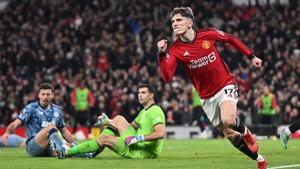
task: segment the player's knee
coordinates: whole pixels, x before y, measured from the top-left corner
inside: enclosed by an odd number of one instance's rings
[[[54,128],[56,129],[56,126],[55,125],[51,123],[52,124],[49,124],[46,128],[50,130]]]
[[[119,123],[124,121],[125,119],[123,116],[119,115],[118,115],[113,118],[113,122]]]
[[[108,135],[106,135],[106,134],[101,136],[96,140],[99,141],[104,142],[110,139],[112,136]]]
[[[106,143],[110,143],[109,142],[112,137],[113,136],[107,135],[103,135],[101,136],[97,139],[97,143],[101,146],[104,146],[108,144]]]
[[[229,132],[225,130],[224,129],[223,133],[225,137],[229,140],[234,140],[237,136],[238,138],[238,134],[237,134],[233,132]]]
[[[123,128],[123,126],[128,126],[125,124],[129,123],[127,121],[123,116],[118,115],[112,120],[111,124],[115,127],[119,129],[119,128]]]
[[[229,141],[232,137],[233,138],[237,136],[237,133],[233,131],[233,130],[229,128],[224,128],[226,129],[222,129],[224,130],[222,131],[225,137],[229,139]]]
[[[228,117],[223,119],[222,122],[224,125],[225,126],[231,128],[235,126],[236,125],[236,121],[235,116],[230,116]]]

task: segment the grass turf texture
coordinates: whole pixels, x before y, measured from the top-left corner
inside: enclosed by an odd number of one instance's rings
[[[248,158],[232,146],[227,140],[222,139],[220,140],[166,140],[162,155],[157,159],[146,159],[142,160],[121,158],[108,149],[103,152],[94,159],[71,158],[60,160],[54,157],[33,158],[28,156],[24,149],[20,148],[0,148],[0,168],[3,169],[134,169],[132,168],[141,169],[200,169],[256,169],[256,162]],[[279,140],[263,140],[259,142],[260,148],[260,152],[268,157],[270,167],[286,165],[299,164],[300,162],[300,140],[290,140],[288,150],[283,150]]]

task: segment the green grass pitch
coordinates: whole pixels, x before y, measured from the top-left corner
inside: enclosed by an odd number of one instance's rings
[[[142,160],[130,159],[125,159],[116,155],[108,149],[103,152],[94,159],[71,158],[60,160],[54,157],[34,158],[29,157],[25,151],[25,149],[17,148],[0,148],[0,168],[3,169],[256,169],[256,162],[248,158],[237,150],[226,140],[222,139],[218,140],[166,140],[162,155],[157,159],[146,159]],[[279,140],[263,140],[258,142],[260,146],[260,152],[264,155],[266,155],[269,161],[269,167],[276,167],[280,166],[300,164],[300,140],[290,140],[288,150],[282,150]],[[294,167],[292,169],[300,168],[300,166]]]

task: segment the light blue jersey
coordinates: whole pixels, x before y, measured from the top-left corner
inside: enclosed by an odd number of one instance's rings
[[[55,125],[58,129],[63,128],[65,127],[65,123],[62,116],[62,112],[58,106],[54,104],[50,104],[47,109],[46,107],[45,109],[41,107],[38,101],[37,101],[27,105],[21,112],[21,113],[18,117],[18,119],[22,121],[22,122],[25,126],[26,130],[26,139],[27,137],[26,143],[30,140],[35,137],[35,136],[42,128],[46,127],[51,123]]]

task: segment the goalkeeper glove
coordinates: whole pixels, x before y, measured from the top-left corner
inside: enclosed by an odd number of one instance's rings
[[[128,144],[128,146],[133,144],[137,144],[136,143],[144,141],[145,139],[143,135],[138,135],[140,136],[130,136],[126,137],[125,142],[127,146]]]

